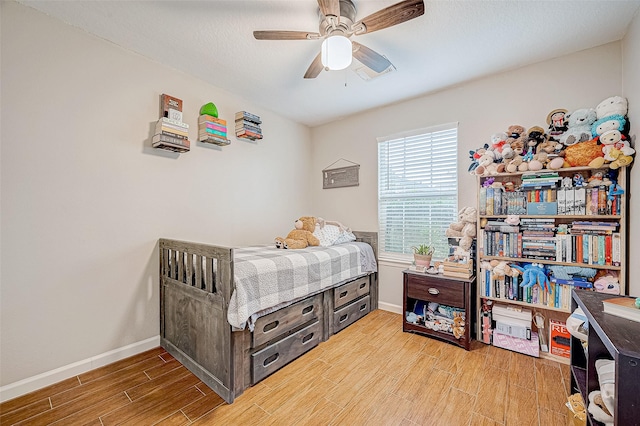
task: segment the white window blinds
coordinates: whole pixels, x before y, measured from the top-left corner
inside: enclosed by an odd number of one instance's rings
[[[411,247],[423,244],[430,244],[435,246],[434,258],[445,258],[448,254],[448,246],[445,231],[451,222],[457,221],[457,122],[378,139],[378,206],[379,228],[379,254],[381,259],[407,261],[413,259]]]

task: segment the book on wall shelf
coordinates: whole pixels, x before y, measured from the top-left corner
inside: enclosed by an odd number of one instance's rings
[[[198,121],[198,142],[213,144],[221,146],[225,146],[231,143],[227,138],[227,124],[226,120],[205,114],[199,116]]]
[[[251,141],[259,140],[263,138],[262,130],[260,126],[262,122],[259,116],[245,111],[240,111],[235,114],[235,127],[236,137],[243,139],[253,140]]]
[[[182,100],[163,93],[160,97],[160,118],[156,123],[154,136],[152,138],[151,144],[153,148],[161,149],[181,153],[190,151],[190,142],[188,138],[189,125],[182,122]]]
[[[636,307],[636,298],[618,297],[619,298],[614,298],[603,300],[603,312],[616,316],[628,319],[633,321],[640,322],[640,308]]]

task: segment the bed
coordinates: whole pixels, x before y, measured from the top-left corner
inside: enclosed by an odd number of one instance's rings
[[[315,247],[299,250],[280,250],[270,247],[230,248],[212,245],[165,239],[159,240],[160,272],[160,345],[230,404],[245,390],[378,307],[377,252],[377,232],[355,232],[356,241],[329,247]]]

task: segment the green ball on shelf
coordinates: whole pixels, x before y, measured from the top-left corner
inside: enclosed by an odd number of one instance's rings
[[[209,102],[201,107],[200,110],[200,115],[209,115],[218,118],[218,111],[216,105],[211,102]]]

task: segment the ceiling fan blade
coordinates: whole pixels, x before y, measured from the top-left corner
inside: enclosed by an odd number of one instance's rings
[[[390,61],[384,57],[373,50],[361,44],[354,41],[352,42],[353,46],[353,57],[362,63],[376,72],[379,73],[385,70],[392,65]]]
[[[356,22],[352,27],[356,30],[356,34],[370,33],[399,24],[420,16],[424,14],[425,7],[423,0],[405,0],[374,13]],[[364,32],[360,27],[364,26]]]
[[[307,70],[304,76],[305,80],[306,79],[316,78],[323,69],[323,65],[321,59],[321,52],[319,52]]]
[[[321,35],[317,33],[301,31],[287,31],[268,30],[264,31],[254,31],[253,34],[256,40],[307,40],[318,39]]]
[[[321,12],[324,16],[333,16],[340,17],[340,9],[339,0],[318,0],[319,7]]]

